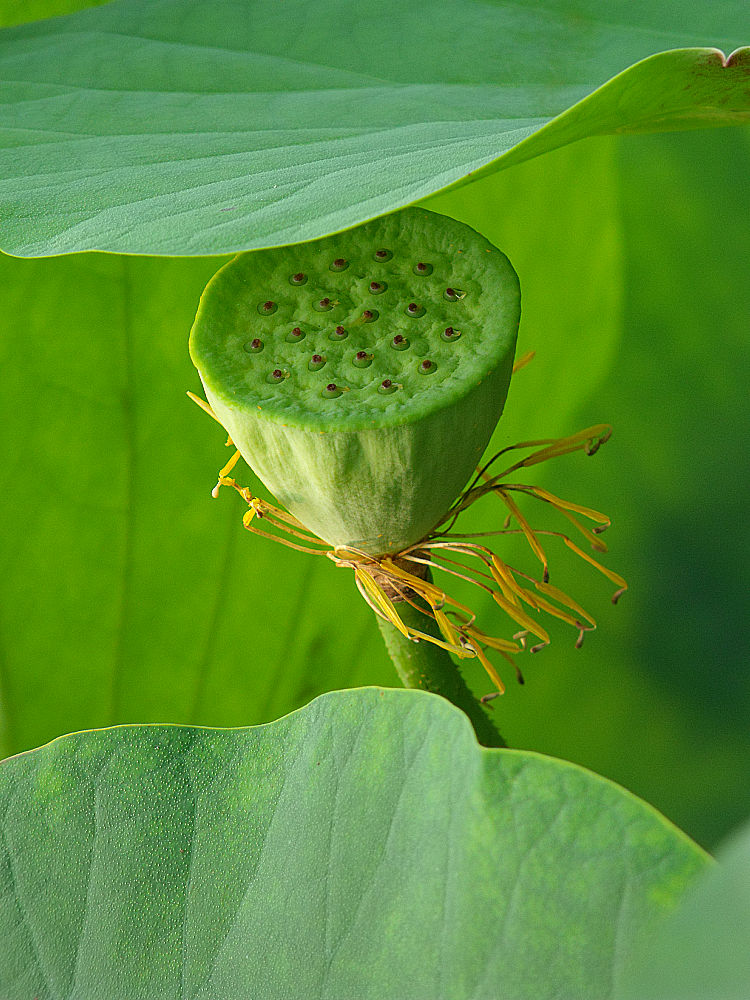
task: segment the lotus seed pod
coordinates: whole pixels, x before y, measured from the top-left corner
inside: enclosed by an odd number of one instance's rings
[[[200,374],[209,403],[245,459],[277,500],[307,527],[333,546],[354,547],[374,555],[399,551],[423,538],[446,512],[472,474],[502,412],[511,375],[520,310],[519,279],[504,254],[466,225],[421,209],[409,208],[339,234],[307,243],[240,254],[217,273],[205,289],[190,337],[191,357]]]

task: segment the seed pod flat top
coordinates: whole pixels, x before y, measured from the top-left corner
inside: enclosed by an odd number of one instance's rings
[[[261,411],[265,419],[292,426],[347,431],[395,426],[424,417],[463,398],[500,365],[511,365],[520,309],[518,280],[505,255],[467,225],[412,207],[319,241],[241,254],[224,267],[206,287],[191,335],[190,353],[212,398],[234,409]]]
[[[241,254],[215,275],[205,290],[191,334],[191,352],[213,411],[249,465],[283,506],[311,531],[337,547],[353,547],[372,553],[396,552],[425,535],[453,503],[477,463],[502,412],[511,373],[520,308],[519,284],[507,257],[467,226],[420,209],[408,209],[316,242]]]

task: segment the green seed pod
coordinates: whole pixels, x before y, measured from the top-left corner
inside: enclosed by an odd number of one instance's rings
[[[240,254],[215,275],[204,292],[190,338],[191,357],[199,371],[209,403],[242,454],[276,499],[307,527],[332,545],[354,547],[374,555],[400,551],[424,537],[447,511],[475,469],[503,409],[511,373],[520,311],[519,280],[505,255],[463,223],[421,209],[410,208],[313,242]],[[306,333],[301,347],[288,333],[296,328]],[[326,358],[324,367],[308,363],[312,354]],[[248,351],[245,345],[259,341],[263,352]],[[304,283],[290,282],[290,276],[305,275]]]

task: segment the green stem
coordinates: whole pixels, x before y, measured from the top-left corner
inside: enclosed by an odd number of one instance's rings
[[[389,622],[377,615],[377,621],[387,649],[404,687],[429,691],[441,695],[458,707],[469,717],[480,743],[488,747],[506,747],[506,743],[486,711],[470,690],[458,668],[446,650],[424,640],[416,643],[408,639]],[[398,602],[397,608],[404,624],[442,639],[434,620],[418,611],[406,602]]]

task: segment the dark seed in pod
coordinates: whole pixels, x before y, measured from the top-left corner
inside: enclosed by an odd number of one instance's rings
[[[293,336],[298,337],[302,336],[302,330],[298,327],[294,327],[291,332]]]
[[[414,317],[418,317],[424,315],[425,309],[420,305],[416,303],[412,302],[407,307],[406,311],[408,315]]]
[[[278,308],[275,302],[269,300],[257,306],[257,310],[260,314],[265,315],[270,315],[276,312],[277,308]]]
[[[369,367],[373,359],[373,355],[369,354],[365,351],[358,351],[355,356],[353,362],[356,367],[362,368]]]
[[[420,275],[428,275],[432,273],[433,269],[432,265],[424,262],[419,262],[414,266],[413,270],[415,274]]]
[[[347,331],[342,325],[338,325],[333,332],[329,335],[329,339],[335,340],[339,340],[344,339],[349,335]]]
[[[441,338],[446,341],[454,341],[460,338],[461,334],[461,330],[456,330],[451,326],[447,326],[441,335]]]
[[[457,301],[464,297],[465,293],[459,289],[455,289],[451,287],[445,288],[444,297],[449,301]]]
[[[342,390],[334,383],[329,383],[322,391],[322,395],[327,398],[332,398],[340,396],[342,394]]]
[[[284,380],[285,376],[286,378],[285,372],[280,369],[275,369],[267,376],[266,381],[273,384],[277,384]]]
[[[323,359],[321,355],[315,354],[314,354],[311,359],[313,363],[317,364],[321,362],[322,362]]]
[[[419,369],[422,373],[427,374],[431,373],[436,370],[436,365],[430,360],[426,359],[420,363]]]
[[[406,350],[409,346],[409,342],[402,334],[398,334],[394,336],[391,342],[392,347],[397,350]]]
[[[316,371],[322,368],[326,363],[326,358],[319,354],[313,354],[308,364],[308,369],[312,371]]]
[[[384,379],[378,387],[378,392],[382,394],[390,394],[396,391],[397,388],[390,379]]]
[[[319,302],[320,307],[326,309],[330,307],[330,299],[326,297],[323,297]]]
[[[364,310],[362,314],[362,320],[366,322],[372,322],[378,318],[379,314],[376,310]]]
[[[382,261],[390,259],[391,254],[389,250],[383,248],[376,251],[374,255],[376,260]]]
[[[251,353],[257,353],[263,350],[263,341],[258,338],[254,338],[252,341],[245,343],[244,348],[246,352]]]
[[[290,277],[290,283],[294,285],[304,285],[307,281],[307,275],[302,272],[298,272]]]
[[[305,331],[297,326],[292,329],[287,335],[285,339],[289,342],[298,342],[305,338]]]
[[[272,374],[274,378],[279,379],[280,379],[283,375],[282,371],[278,369],[275,369]]]
[[[343,258],[338,258],[333,261],[329,267],[330,270],[335,271],[343,271],[349,266],[349,262]]]
[[[387,286],[383,283],[372,281],[369,286],[369,290],[371,294],[379,294],[385,291]]]
[[[337,387],[335,383],[329,383],[326,387],[327,391],[331,392],[335,391]]]

